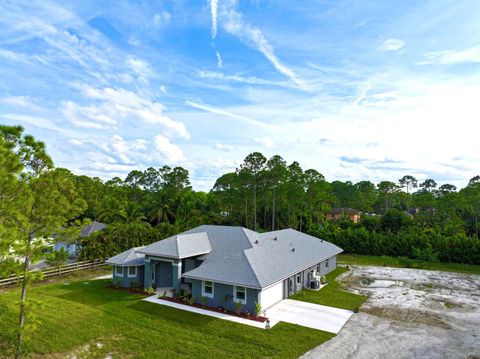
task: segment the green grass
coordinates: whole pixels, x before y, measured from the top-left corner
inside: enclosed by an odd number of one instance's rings
[[[290,299],[298,300],[318,304],[335,307],[356,311],[358,311],[359,308],[367,298],[366,296],[359,295],[347,292],[340,288],[340,284],[334,279],[338,276],[348,270],[343,267],[338,267],[338,268],[326,275],[326,278],[329,284],[318,291],[303,290],[290,297]]]
[[[36,330],[32,333],[30,343],[33,356],[62,357],[75,353],[79,357],[105,357],[108,352],[115,357],[151,358],[155,357],[238,358],[295,358],[312,348],[332,338],[333,334],[285,323],[279,323],[270,330],[264,330],[196,314],[142,301],[140,296],[106,288],[107,280],[79,281],[67,285],[59,284],[35,286],[29,290],[29,299],[34,302],[34,319],[38,321]],[[17,324],[19,289],[12,289],[0,294],[0,353],[5,351],[7,334],[13,330]]]
[[[429,270],[453,272],[472,274],[480,274],[480,265],[475,265],[455,263],[433,262],[411,259],[404,257],[374,256],[351,254],[342,254],[338,256],[338,263],[342,264],[382,266],[406,268],[411,268]]]

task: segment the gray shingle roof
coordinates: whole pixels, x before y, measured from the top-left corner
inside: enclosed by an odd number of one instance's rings
[[[342,252],[343,250],[333,244],[292,229],[287,229],[278,231],[264,233],[259,235],[260,237],[258,244],[254,244],[252,248],[245,250],[245,254],[247,259],[254,270],[261,285],[261,287],[265,287],[291,275],[325,260]]]
[[[144,254],[138,251],[146,247],[136,247],[128,250],[108,259],[106,262],[107,264],[125,266],[139,266],[144,265]]]
[[[211,244],[212,249],[204,263],[195,269],[184,273],[184,277],[228,283],[257,288],[263,288],[342,252],[340,248],[330,243],[309,235],[290,229],[264,233],[261,234],[241,227],[217,226],[200,226],[184,233],[206,233]]]
[[[103,223],[95,221],[94,222],[87,226],[83,228],[80,232],[80,238],[83,238],[93,233],[104,229],[107,225]]]
[[[147,246],[141,250],[142,253],[164,257],[179,258],[183,258],[195,256],[208,253],[212,250],[207,234],[203,232],[198,233],[186,233],[173,236],[163,240],[159,241]]]

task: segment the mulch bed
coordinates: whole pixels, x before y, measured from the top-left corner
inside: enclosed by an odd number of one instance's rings
[[[188,306],[191,306],[219,313],[226,314],[238,317],[263,323],[267,321],[269,319],[268,318],[261,316],[256,316],[258,317],[252,316],[248,317],[248,316],[242,313],[243,314],[237,314],[236,312],[232,311],[226,311],[226,312],[222,309],[220,309],[217,307],[208,306],[195,303],[192,305],[188,304],[181,300],[175,298],[165,297],[159,297],[159,300],[160,299]]]

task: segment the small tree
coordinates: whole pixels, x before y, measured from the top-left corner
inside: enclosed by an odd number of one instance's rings
[[[201,296],[200,300],[203,307],[205,307],[208,301],[208,298],[205,296]]]
[[[67,262],[69,256],[67,251],[62,247],[61,249],[57,251],[53,251],[53,252],[46,255],[46,262],[48,265],[57,269],[57,275],[60,275],[60,270],[63,265]]]

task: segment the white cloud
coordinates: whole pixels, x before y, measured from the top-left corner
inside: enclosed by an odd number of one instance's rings
[[[31,97],[27,96],[7,96],[0,99],[0,103],[11,106],[25,108],[35,110],[39,110],[40,108],[37,103],[37,100]]]
[[[219,68],[223,68],[223,60],[219,52],[217,51],[216,50],[217,63],[217,67]]]
[[[76,146],[82,146],[83,144],[84,143],[80,140],[76,139],[70,139],[68,142],[73,145]]]
[[[65,117],[77,126],[97,129],[116,128],[120,120],[124,120],[128,121],[139,120],[145,123],[163,126],[167,132],[170,132],[184,138],[188,139],[189,135],[184,124],[181,122],[172,120],[163,113],[165,109],[163,105],[152,101],[133,92],[123,89],[104,88],[102,89],[95,88],[84,85],[76,85],[88,99],[99,101],[99,104],[87,106],[82,106],[70,101],[62,101],[60,109]]]
[[[106,156],[111,159],[108,162],[113,163],[128,165],[134,164],[140,160],[144,155],[147,151],[148,140],[142,139],[136,139],[128,141],[119,135],[115,134],[108,142],[106,141],[98,144],[99,147]]]
[[[214,147],[216,149],[222,151],[229,152],[235,150],[235,147],[230,145],[220,144],[222,143],[216,143]]]
[[[275,142],[269,137],[267,136],[263,137],[258,137],[254,138],[254,141],[259,144],[268,149],[274,149],[276,146]]]
[[[186,161],[186,158],[181,148],[176,145],[171,143],[169,139],[162,135],[156,135],[155,138],[155,144],[156,150],[160,153],[167,163],[173,164],[177,164],[177,163]]]
[[[169,12],[163,11],[163,12],[155,14],[153,18],[154,26],[157,27],[161,26],[162,25],[167,24],[169,23],[171,19],[171,15]]]
[[[405,42],[403,40],[394,38],[389,38],[382,43],[378,49],[380,51],[397,51],[404,47],[405,46]]]
[[[272,129],[281,129],[274,125],[269,124],[247,117],[240,115],[235,114],[224,110],[207,105],[203,104],[196,103],[191,101],[186,101],[185,103],[195,108],[200,109],[204,111],[224,116],[242,121],[248,123],[258,126],[264,127]]]
[[[126,63],[127,65],[141,83],[146,84],[148,83],[148,79],[151,73],[150,66],[147,62],[139,58],[132,56],[128,56]]]
[[[246,22],[240,13],[236,11],[236,1],[230,1],[225,4],[221,13],[222,17],[222,20],[225,30],[239,39],[248,45],[254,48],[265,56],[275,68],[279,72],[286,76],[296,84],[300,88],[304,89],[305,85],[295,73],[292,69],[283,64],[277,56],[273,47],[263,34],[260,29]]]
[[[71,101],[62,101],[61,104],[60,111],[73,125],[80,127],[94,129],[104,129],[113,128],[118,122],[111,116],[106,113],[105,109],[95,106],[81,106]]]
[[[446,51],[430,52],[425,54],[426,60],[419,63],[420,64],[448,64],[471,63],[480,63],[480,45],[478,45],[463,51],[452,51],[450,50]]]
[[[218,0],[210,0],[211,20],[212,18],[211,33],[212,39],[214,39],[216,37],[217,33],[217,16],[218,4]]]
[[[251,77],[247,77],[236,75],[226,75],[222,73],[218,72],[205,70],[198,71],[200,78],[205,78],[221,80],[238,82],[255,85],[269,85],[287,87],[293,87],[289,83],[283,82],[278,82],[272,81],[250,76]]]

